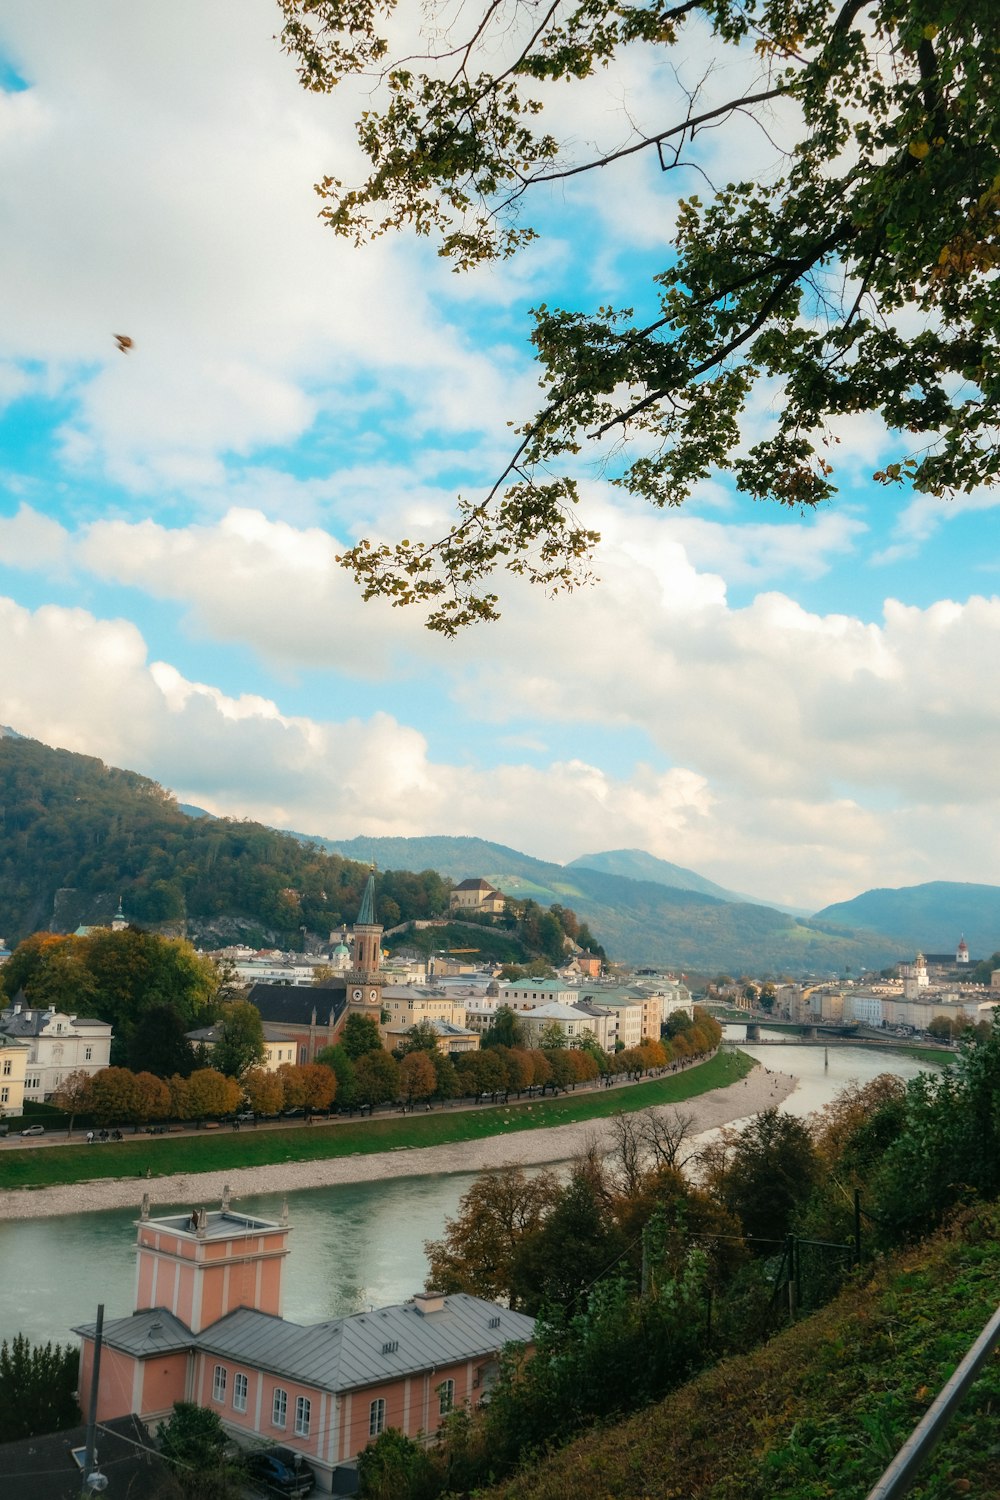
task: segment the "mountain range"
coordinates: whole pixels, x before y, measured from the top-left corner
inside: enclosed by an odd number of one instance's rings
[[[572,907],[614,959],[704,973],[821,975],[883,967],[918,951],[953,952],[962,932],[975,959],[1000,948],[1000,887],[943,882],[866,893],[810,916],[768,906],[639,849],[600,851],[560,866],[475,837],[359,838],[340,840],[223,818],[180,803],[150,779],[0,729],[0,931],[12,942],[36,929],[71,930],[79,923],[106,920],[121,897],[128,912],[146,925],[185,932],[208,945],[242,936],[251,941],[297,945],[303,928],[318,935],[354,915],[367,865],[376,861],[384,904],[404,920],[440,909],[450,882],[483,877],[512,897]]]

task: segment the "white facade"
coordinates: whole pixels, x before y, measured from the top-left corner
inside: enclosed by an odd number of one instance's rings
[[[28,1009],[16,1004],[0,1014],[0,1028],[7,1036],[27,1044],[29,1050],[25,1077],[24,1098],[35,1101],[47,1100],[70,1073],[81,1071],[92,1075],[109,1066],[112,1031],[110,1024],[52,1010]]]
[[[550,1004],[570,1005],[580,998],[580,990],[566,985],[561,981],[532,979],[519,980],[500,983],[500,1002],[519,1012]]]
[[[575,1045],[589,1035],[605,1050],[613,1050],[617,1018],[607,1011],[591,1014],[576,1006],[560,1003],[549,1003],[518,1013],[524,1027],[527,1047],[538,1048],[551,1025],[557,1025],[566,1039],[568,1045]]]

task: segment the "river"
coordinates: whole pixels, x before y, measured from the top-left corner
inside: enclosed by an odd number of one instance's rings
[[[284,1276],[286,1318],[307,1323],[405,1299],[422,1287],[426,1271],[425,1240],[441,1236],[445,1218],[453,1214],[476,1173],[409,1178],[306,1190],[289,1195],[290,1249]],[[23,1332],[33,1341],[67,1342],[72,1324],[92,1321],[102,1300],[109,1318],[130,1314],[134,1305],[134,1211],[112,1211],[60,1217],[0,1222],[0,1338]],[[863,1082],[885,1071],[910,1079],[926,1066],[901,1053],[855,1047],[744,1045],[745,1027],[729,1026],[725,1035],[771,1070],[795,1075],[800,1084],[782,1107],[799,1116],[818,1110],[851,1080]],[[282,1208],[279,1196],[241,1197],[238,1208],[276,1217]]]

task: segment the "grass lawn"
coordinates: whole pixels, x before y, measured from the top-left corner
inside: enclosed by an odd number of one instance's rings
[[[472,1110],[437,1107],[430,1113],[281,1128],[251,1127],[236,1133],[227,1128],[193,1136],[129,1137],[122,1143],[8,1149],[0,1153],[0,1186],[5,1189],[46,1187],[107,1178],[145,1177],[147,1166],[153,1177],[329,1158],[447,1144],[606,1117],[620,1110],[632,1112],[654,1105],[679,1103],[743,1078],[755,1064],[743,1053],[727,1051],[683,1072],[625,1087],[583,1091],[552,1098]]]

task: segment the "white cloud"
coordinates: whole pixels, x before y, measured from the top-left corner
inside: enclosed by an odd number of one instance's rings
[[[545,857],[567,859],[589,849],[637,845],[734,886],[805,904],[844,897],[866,886],[925,878],[989,879],[997,863],[990,830],[999,807],[994,772],[1000,708],[983,688],[1000,648],[1000,600],[975,600],[918,610],[889,602],[882,625],[811,613],[780,594],[763,595],[740,611],[713,599],[684,613],[649,610],[651,592],[639,587],[627,601],[602,591],[551,605],[526,591],[484,653],[469,646],[451,664],[453,702],[460,714],[533,721],[549,739],[574,725],[582,753],[539,766],[463,764],[461,732],[445,760],[431,759],[424,733],[386,713],[335,721],[285,714],[271,698],[251,693],[235,698],[162,662],[151,664],[135,626],[49,606],[32,616],[9,601],[0,613],[0,650],[6,663],[4,720],[23,732],[144,771],[208,808],[325,834],[449,832],[479,834]],[[643,730],[664,760],[611,774],[585,752],[590,724]],[[296,589],[302,587],[301,538],[287,536]]]

